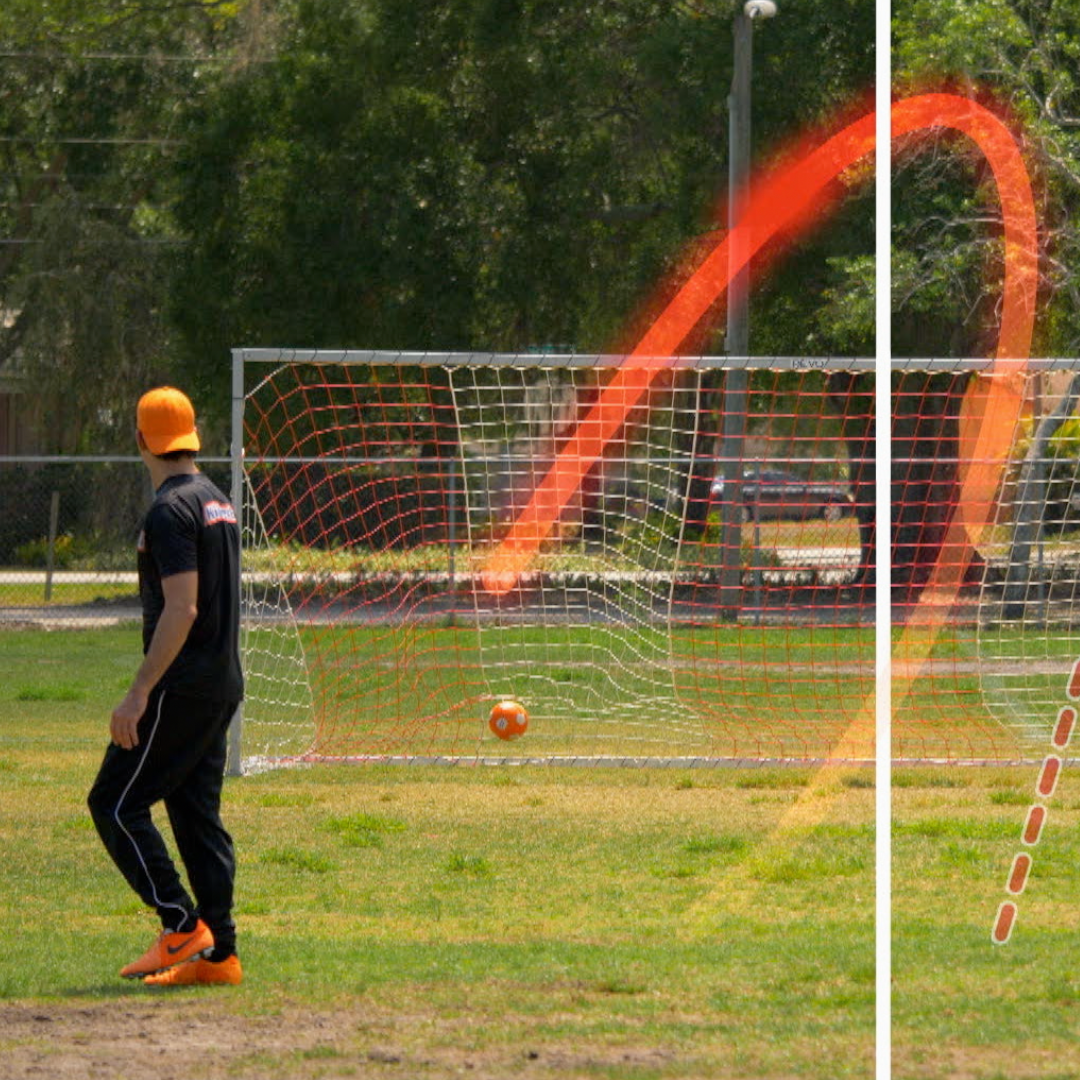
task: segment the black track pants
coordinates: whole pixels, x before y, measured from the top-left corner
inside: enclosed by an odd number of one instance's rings
[[[192,914],[202,917],[214,935],[216,948],[231,951],[235,948],[235,928],[232,917],[235,864],[232,840],[221,821],[219,813],[227,746],[227,729],[237,703],[218,703],[155,690],[138,725],[139,745],[128,751],[110,743],[88,799],[91,814],[104,845],[129,884],[148,906],[155,908],[165,929],[178,929]],[[151,818],[151,806],[163,800],[194,898],[194,903],[182,883],[162,837]]]

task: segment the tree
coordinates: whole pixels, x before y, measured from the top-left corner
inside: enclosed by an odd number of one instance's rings
[[[169,219],[169,167],[177,143],[176,104],[195,89],[201,57],[222,42],[236,18],[231,6],[212,0],[158,4],[12,0],[0,13],[0,35],[6,50],[0,69],[1,226],[6,243],[0,248],[0,279],[5,317],[0,332],[0,367],[18,367],[37,412],[53,421],[44,430],[48,449],[71,451],[129,449],[130,421],[138,389],[172,369],[171,333],[164,317],[169,262],[181,240]]]
[[[894,6],[894,55],[899,93],[951,86],[1014,118],[1014,130],[1038,183],[1042,274],[1036,350],[1045,355],[1074,355],[1080,340],[1080,312],[1074,267],[1080,235],[1074,219],[1080,180],[1080,149],[1074,116],[1080,105],[1075,78],[1080,5],[1073,0],[1051,5],[1015,0],[986,0],[962,6],[907,0]],[[893,353],[938,358],[992,355],[1002,303],[1003,260],[1001,209],[980,153],[957,136],[944,134],[930,139],[923,136],[895,148],[893,263]],[[894,375],[893,460],[893,579],[902,595],[911,600],[926,581],[940,554],[947,520],[961,495],[957,461],[960,401],[975,388],[969,374],[906,374]],[[977,553],[968,569],[968,581],[981,581],[985,568]]]
[[[716,230],[717,193],[724,188],[731,23],[724,5],[611,0],[584,7],[527,0],[431,0],[405,5],[384,0],[332,4],[294,0],[280,5],[280,34],[275,63],[226,73],[187,116],[188,141],[179,161],[178,221],[188,237],[173,309],[190,361],[209,373],[229,347],[242,342],[284,340],[339,346],[507,349],[560,340],[589,351],[626,345],[659,280],[677,277],[687,246]],[[851,20],[834,19],[823,2],[780,32],[762,31],[758,142],[764,147],[823,114],[870,77],[866,5],[847,0]],[[822,284],[838,280],[821,258],[806,303],[783,319],[770,319],[769,341],[801,345],[806,331],[796,325]],[[832,61],[829,80],[820,79],[823,46]]]
[[[5,304],[17,312],[16,324],[0,341],[0,363],[18,347],[42,394],[59,403],[61,387],[78,386],[79,446],[127,445],[127,399],[146,379],[174,373],[210,407],[206,419],[223,426],[228,394],[227,354],[236,344],[277,342],[429,348],[518,349],[555,340],[586,350],[626,347],[663,297],[656,282],[678,283],[689,251],[715,241],[726,180],[727,95],[731,72],[731,7],[697,0],[604,0],[585,6],[534,0],[280,0],[96,3],[13,0],[0,19],[20,58],[4,67],[0,114],[11,164],[5,225],[9,235],[34,241],[2,253]],[[873,7],[864,0],[811,0],[757,30],[754,138],[763,158],[864,91],[873,73]],[[824,230],[779,264],[755,296],[755,351],[826,354],[854,347],[858,318],[824,318],[830,306],[842,312],[865,281],[873,234],[869,199],[843,208],[841,228]],[[716,332],[696,345],[723,349]]]
[[[933,81],[952,85],[974,96],[992,95],[997,110],[1015,116],[1015,131],[1035,177],[1039,196],[1041,251],[1040,315],[1036,348],[1042,356],[1075,356],[1080,349],[1080,285],[1075,270],[1080,254],[1080,91],[1076,73],[1080,50],[1080,1],[1066,0],[1050,4],[1029,0],[987,0],[958,6],[908,0],[895,6],[896,59],[901,91]],[[900,175],[904,197],[898,201],[896,279],[899,347],[910,350],[953,347],[952,355],[976,355],[991,345],[999,311],[1001,271],[1000,213],[989,193],[979,162],[966,153],[934,153],[903,157]]]
[[[894,5],[894,68],[898,94],[948,88],[983,100],[1001,114],[1013,116],[1015,132],[1036,179],[1039,198],[1041,253],[1040,312],[1035,349],[1043,355],[1075,355],[1080,341],[1080,309],[1075,270],[1080,239],[1075,210],[1080,189],[1080,89],[1075,82],[1080,5],[1075,0],[1049,5],[1019,0],[989,0],[957,5],[921,0],[904,0]],[[934,358],[992,355],[999,320],[1003,274],[1002,225],[997,195],[979,152],[957,135],[922,135],[894,147],[892,344],[894,355]],[[914,600],[940,555],[947,521],[960,496],[957,456],[960,402],[974,389],[970,375],[906,372],[893,377],[892,556],[894,580],[900,599]],[[859,256],[836,261],[850,285],[830,293],[817,314],[849,341],[873,341],[873,282],[866,261]],[[873,471],[869,466],[855,479],[864,547],[860,578],[870,580]],[[873,418],[844,424],[851,460],[873,445]],[[844,388],[852,381],[840,378],[832,383],[836,408],[847,409]],[[968,581],[982,580],[983,564],[977,553],[968,569]]]
[[[584,7],[531,0],[427,0],[407,5],[385,0],[329,4],[315,0],[282,3],[274,63],[223,74],[187,115],[188,141],[179,157],[177,221],[189,238],[175,282],[172,313],[183,338],[186,367],[223,389],[223,360],[232,345],[289,341],[331,347],[516,350],[548,342],[570,342],[582,351],[628,349],[670,289],[677,285],[695,249],[716,242],[727,171],[727,96],[731,75],[731,7],[647,0],[607,0]],[[835,4],[807,3],[797,18],[762,29],[756,107],[759,146],[769,147],[824,117],[865,85],[872,71],[873,8],[857,0],[843,0],[844,17],[837,18]],[[832,256],[873,249],[867,202],[845,212],[850,228],[822,234],[805,260],[799,288],[764,296],[760,321],[764,350],[805,352],[816,296],[840,281]],[[722,349],[722,337],[711,331],[693,345]],[[820,349],[834,346],[823,323],[816,325]],[[704,509],[707,501],[695,490],[687,505]],[[704,396],[706,413],[720,401],[712,390]]]

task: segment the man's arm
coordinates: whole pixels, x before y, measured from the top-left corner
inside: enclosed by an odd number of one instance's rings
[[[125,749],[130,749],[138,745],[137,724],[146,709],[149,695],[183,647],[197,614],[198,571],[188,571],[162,578],[164,607],[141,665],[126,696],[113,711],[110,726],[111,741]]]

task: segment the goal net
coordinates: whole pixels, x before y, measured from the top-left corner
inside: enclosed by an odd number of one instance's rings
[[[874,757],[874,447],[872,361],[680,357],[626,388],[621,357],[237,350],[234,359],[243,451],[246,676],[241,753],[250,761],[394,760],[708,763],[866,761]],[[1033,659],[1050,671],[1069,606],[1063,597],[1069,540],[1055,557],[1046,556],[1047,514],[1040,512],[1031,551],[1044,550],[1043,571],[1009,575],[1001,566],[1022,556],[1013,539],[1032,526],[1014,521],[1027,443],[1010,435],[1009,465],[977,558],[958,568],[966,580],[943,612],[924,602],[927,579],[954,559],[945,524],[965,491],[962,428],[984,376],[968,370],[940,376],[920,369],[894,375],[893,556],[897,701],[893,753],[901,759],[1008,760],[1021,756],[1046,723],[1042,692],[1027,678]],[[531,720],[523,738],[505,743],[487,727],[490,707],[505,697],[522,702]]]
[[[1032,360],[995,369],[989,360],[898,362],[892,396],[893,755],[899,759],[988,762],[1037,761],[1044,757],[1080,648],[1077,620],[1077,588],[1080,575],[1080,366],[1076,361]]]

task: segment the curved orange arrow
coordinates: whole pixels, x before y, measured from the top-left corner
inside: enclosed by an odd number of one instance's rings
[[[483,569],[480,582],[487,591],[501,595],[512,589],[584,480],[660,371],[676,365],[675,352],[728,286],[730,281],[771,238],[786,230],[801,234],[821,214],[828,184],[875,149],[875,116],[872,112],[839,132],[800,160],[751,185],[740,224],[721,241],[669,303],[622,365],[579,425]],[[893,138],[922,129],[951,128],[975,141],[994,174],[1005,225],[1005,270],[1003,314],[994,371],[999,374],[1022,367],[1029,354],[1033,330],[1037,281],[1037,231],[1031,183],[1013,136],[1000,119],[976,102],[950,94],[924,94],[893,103],[891,118]],[[970,456],[974,463],[963,483],[960,512],[950,524],[931,587],[957,589],[973,543],[989,519],[1000,470],[1006,457],[1021,399],[1009,380],[993,378]]]

